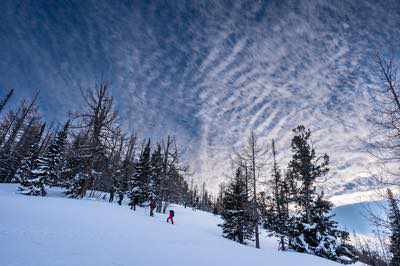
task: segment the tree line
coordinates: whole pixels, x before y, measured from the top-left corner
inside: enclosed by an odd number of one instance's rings
[[[219,192],[215,197],[207,191],[205,182],[199,187],[192,182],[187,183],[188,168],[183,164],[175,136],[168,136],[159,142],[147,138],[139,139],[136,134],[122,129],[118,122],[118,115],[107,83],[103,82],[93,89],[82,91],[83,109],[71,113],[68,121],[47,124],[38,111],[38,92],[29,100],[22,100],[15,109],[6,107],[15,92],[11,89],[0,101],[0,182],[19,183],[20,194],[46,196],[48,186],[64,187],[66,196],[73,198],[82,198],[98,191],[108,192],[111,202],[116,195],[119,205],[124,200],[131,204],[145,205],[152,200],[157,201],[157,212],[165,212],[170,202],[208,211],[221,216],[223,220],[221,227],[225,237],[244,244],[249,240],[255,241],[256,248],[260,248],[260,227],[279,238],[279,249],[313,254],[346,264],[355,262],[364,255],[370,259],[369,255],[357,250],[350,244],[348,232],[340,229],[331,212],[333,206],[315,186],[316,179],[325,177],[329,171],[329,158],[326,154],[318,155],[311,143],[311,131],[300,125],[294,129],[290,148],[293,157],[283,171],[276,158],[276,146],[273,139],[271,147],[272,166],[269,179],[264,185],[268,190],[260,189],[260,178],[265,167],[264,155],[268,152],[252,131],[244,148],[234,154],[232,176],[228,184],[221,184]],[[380,61],[384,80],[387,84],[387,97],[392,104],[381,112],[384,120],[375,124],[388,131],[387,141],[374,146],[397,154],[399,100],[392,62]],[[386,226],[390,233],[390,265],[400,265],[400,221],[399,202],[389,189],[387,195],[389,210]],[[374,262],[383,260],[379,258]]]
[[[272,141],[272,167],[268,184],[269,192],[257,191],[255,185],[263,165],[262,156],[264,152],[262,146],[257,145],[253,131],[251,133],[245,150],[237,156],[235,173],[226,188],[222,187],[219,198],[222,203],[220,209],[224,221],[222,225],[224,237],[243,243],[247,240],[255,240],[255,246],[259,248],[258,225],[271,232],[279,239],[279,247],[282,251],[288,249],[313,254],[346,264],[359,260],[370,265],[383,266],[388,265],[392,266],[400,265],[400,201],[390,188],[380,195],[383,203],[377,206],[386,213],[386,218],[372,210],[368,211],[369,220],[376,227],[374,231],[378,244],[363,240],[356,243],[356,248],[349,243],[349,233],[340,229],[331,214],[332,203],[325,199],[323,192],[316,192],[315,179],[324,177],[329,171],[329,157],[325,155],[318,156],[310,143],[311,132],[301,125],[293,130],[294,135],[291,144],[292,158],[283,172],[276,161],[276,150],[274,141]],[[363,143],[366,152],[383,164],[384,173],[379,176],[373,175],[381,186],[399,187],[397,180],[398,175],[400,128],[400,88],[398,78],[398,66],[395,59],[378,53],[376,59],[376,74],[382,85],[375,89],[378,96],[368,119],[373,128],[371,133],[372,137]]]
[[[260,226],[278,238],[280,250],[289,250],[316,255],[345,264],[355,263],[357,259],[357,252],[350,243],[349,233],[340,229],[331,212],[333,204],[325,199],[323,192],[318,192],[315,183],[317,179],[326,176],[329,170],[329,157],[325,154],[319,156],[310,143],[311,131],[300,125],[293,130],[294,135],[291,144],[292,157],[283,173],[276,159],[276,145],[272,140],[272,167],[269,179],[265,185],[269,189],[265,191],[257,190],[258,178],[261,174],[265,149],[258,143],[255,134],[251,132],[247,145],[236,157],[234,175],[223,193],[222,208],[221,214],[223,219],[222,228],[224,236],[243,244],[248,240],[255,240],[255,246],[259,249],[259,230]]]
[[[99,191],[109,192],[111,202],[116,195],[120,204],[123,200],[129,203],[143,205],[152,200],[157,201],[157,212],[165,212],[170,202],[210,209],[210,197],[204,187],[201,195],[199,189],[192,183],[190,187],[184,176],[188,174],[188,169],[181,160],[181,154],[175,137],[168,136],[163,140],[155,142],[148,138],[140,140],[136,134],[122,129],[118,122],[118,114],[115,110],[114,101],[107,83],[103,82],[93,89],[82,90],[83,108],[70,114],[70,119],[57,128],[54,123],[47,125],[38,110],[38,92],[29,100],[22,100],[17,108],[6,110],[6,105],[15,93],[11,89],[0,102],[0,182],[10,182],[19,183],[19,192],[26,195],[46,196],[48,186],[64,187],[66,196],[73,198],[81,198]]]

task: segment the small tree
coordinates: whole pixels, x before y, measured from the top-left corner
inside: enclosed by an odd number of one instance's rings
[[[22,194],[36,196],[44,196],[47,194],[45,188],[45,182],[44,178],[40,175],[38,170],[39,152],[39,145],[41,137],[45,127],[44,123],[40,128],[38,132],[34,132],[36,128],[32,127],[33,131],[30,136],[31,142],[27,153],[22,162],[15,175],[15,179],[19,181],[20,185],[18,189]]]
[[[220,225],[223,230],[223,236],[227,238],[238,242],[244,244],[246,239],[252,239],[253,233],[253,225],[251,221],[251,217],[248,211],[248,201],[245,189],[245,184],[243,176],[241,172],[240,168],[238,168],[234,178],[228,186],[224,192],[222,208],[222,219],[225,221]]]
[[[69,127],[69,120],[64,126],[62,130],[57,133],[57,135],[48,148],[45,154],[39,158],[38,163],[37,169],[36,171],[38,176],[44,177],[44,182],[49,185],[59,185],[60,179],[65,161],[64,155],[64,151]]]
[[[151,169],[150,158],[151,151],[150,142],[150,138],[145,145],[142,151],[138,162],[135,167],[135,173],[131,181],[131,191],[130,189],[131,205],[133,202],[135,197],[137,197],[139,205],[145,203],[149,198],[149,180],[152,173]]]

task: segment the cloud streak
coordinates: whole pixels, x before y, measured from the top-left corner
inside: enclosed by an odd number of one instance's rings
[[[188,155],[198,176],[216,185],[221,180],[232,146],[240,146],[249,130],[253,129],[266,141],[276,137],[280,149],[288,150],[291,129],[301,122],[315,130],[315,145],[332,155],[334,166],[332,184],[328,188],[333,193],[342,191],[345,184],[358,180],[365,164],[369,162],[365,155],[348,150],[349,146],[357,148],[356,136],[364,135],[369,126],[365,121],[365,112],[369,107],[372,88],[378,84],[372,73],[371,56],[376,50],[388,50],[398,45],[400,36],[400,6],[398,1],[330,1],[324,0],[308,2],[300,1],[173,1],[169,2],[153,1],[81,1],[71,0],[56,4],[45,1],[20,2],[5,0],[0,5],[5,12],[0,18],[0,88],[14,87],[20,95],[29,95],[35,87],[42,90],[42,107],[48,117],[61,116],[70,108],[78,105],[78,87],[91,85],[102,76],[112,82],[121,115],[128,126],[156,137],[170,133],[178,136],[191,147]],[[288,154],[282,151],[279,158],[285,158]]]

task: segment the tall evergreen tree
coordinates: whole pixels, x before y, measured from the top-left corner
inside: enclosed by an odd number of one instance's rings
[[[153,152],[151,156],[151,174],[149,182],[149,196],[156,200],[157,203],[160,204],[161,196],[161,185],[162,173],[163,161],[162,154],[161,145],[158,143],[155,150]]]
[[[295,185],[293,193],[295,196],[295,201],[304,213],[307,222],[311,222],[311,205],[317,198],[316,188],[314,184],[316,179],[325,176],[329,170],[329,157],[325,154],[319,157],[317,157],[315,150],[310,143],[311,132],[301,125],[293,130],[295,134],[291,143],[292,154],[292,159],[289,163],[288,168],[288,172]]]
[[[91,153],[91,147],[90,142],[88,138],[88,134],[82,131],[73,138],[72,144],[69,150],[67,166],[70,178],[66,182],[65,186],[66,188],[65,193],[68,197],[75,198],[82,198],[86,195],[86,191],[90,188],[90,184],[92,181],[91,175],[89,174],[92,166],[91,161],[92,156]]]
[[[149,199],[149,180],[152,173],[150,157],[151,151],[150,138],[146,143],[142,151],[138,162],[135,167],[135,173],[131,181],[131,189],[130,193],[131,201],[133,201],[136,196],[139,202],[137,203],[141,204],[145,202]]]
[[[235,175],[233,179],[225,190],[223,195],[222,212],[221,216],[223,220],[223,224],[219,225],[223,228],[223,236],[227,238],[238,242],[244,244],[246,240],[251,240],[253,236],[253,223],[251,217],[251,213],[249,213],[249,204],[248,199],[246,194],[245,185],[244,179],[240,168],[238,168]]]
[[[64,155],[64,151],[68,134],[69,126],[69,120],[64,126],[62,130],[59,131],[48,148],[45,154],[39,158],[36,173],[45,179],[45,183],[49,185],[59,185],[63,168],[65,161]]]
[[[392,254],[392,257],[390,262],[390,266],[399,266],[400,264],[400,209],[398,200],[395,198],[391,190],[389,188],[387,192],[388,196],[389,206],[390,209],[388,219],[389,217],[391,235],[390,238],[390,250]]]
[[[26,195],[41,196],[46,196],[45,184],[44,179],[40,176],[38,172],[39,150],[39,143],[45,127],[45,123],[40,127],[39,132],[34,132],[30,137],[32,139],[27,153],[22,162],[15,175],[15,179],[19,180],[20,185],[18,188],[21,193]]]
[[[295,134],[291,144],[293,155],[288,167],[288,177],[290,181],[293,196],[292,199],[297,208],[297,215],[290,218],[289,235],[289,248],[301,252],[309,253],[313,254],[343,263],[354,263],[357,259],[352,251],[352,247],[347,243],[348,237],[348,233],[337,229],[337,223],[332,220],[331,210],[332,206],[330,202],[323,199],[323,194],[316,193],[315,180],[318,178],[326,175],[329,170],[329,158],[325,153],[322,157],[317,157],[315,150],[310,144],[311,132],[303,126],[299,126],[293,130]]]

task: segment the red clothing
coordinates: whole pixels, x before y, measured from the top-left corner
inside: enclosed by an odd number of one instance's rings
[[[170,220],[172,224],[174,224],[173,217],[172,213],[170,211],[169,217],[167,219],[167,224],[169,221]]]

